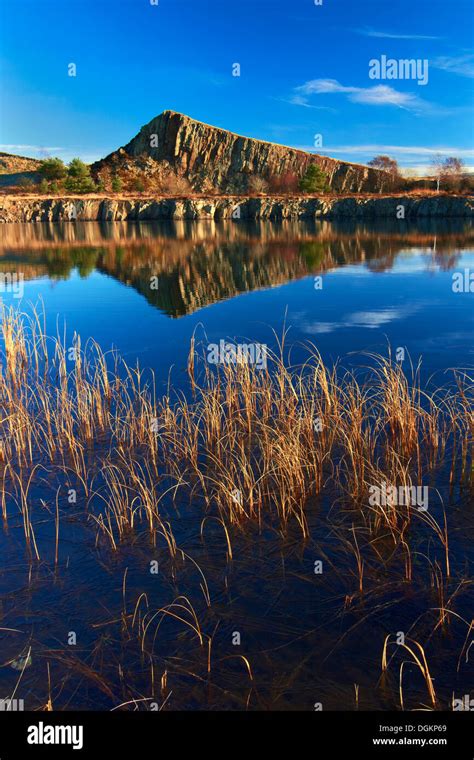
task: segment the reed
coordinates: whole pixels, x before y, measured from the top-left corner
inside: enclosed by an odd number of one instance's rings
[[[283,532],[294,522],[305,540],[309,535],[307,512],[321,496],[340,512],[352,511],[350,534],[362,591],[365,561],[358,540],[363,528],[372,539],[388,531],[393,543],[404,551],[407,580],[413,575],[408,534],[416,509],[391,498],[372,504],[369,499],[370,487],[384,485],[409,492],[412,487],[444,478],[451,492],[472,488],[473,383],[466,374],[456,373],[452,386],[431,393],[421,387],[419,366],[408,377],[391,357],[370,356],[369,366],[354,373],[326,367],[316,349],[308,345],[308,360],[297,368],[285,361],[285,333],[278,354],[270,354],[265,369],[243,363],[210,366],[199,354],[193,339],[189,361],[190,393],[155,399],[154,378],[138,367],[132,368],[114,354],[105,354],[93,340],[84,345],[76,334],[68,347],[65,337],[48,338],[40,314],[27,315],[3,309],[1,327],[3,349],[0,358],[0,403],[2,411],[0,443],[3,518],[7,520],[9,487],[16,491],[26,540],[38,557],[27,493],[39,464],[78,480],[84,491],[85,503],[101,535],[115,548],[143,523],[154,540],[161,535],[174,558],[177,551],[171,526],[163,516],[163,505],[187,498],[207,516],[217,517],[225,532],[229,560],[232,556],[230,529],[243,528],[246,521],[275,523]],[[421,516],[443,546],[447,578],[450,573],[447,521],[442,528],[430,511]],[[56,559],[58,554],[60,508],[56,510]]]
[[[408,638],[408,640],[396,645],[408,653],[412,659],[411,660],[418,668],[424,680],[430,701],[431,709],[438,709],[438,701],[433,681],[428,664],[426,654],[422,645],[417,641]],[[407,661],[401,661],[399,672],[399,696],[401,710],[405,709],[403,685],[403,675],[404,667]],[[388,666],[387,659],[387,651],[391,636],[387,636],[384,643],[382,658],[382,671],[385,672]]]

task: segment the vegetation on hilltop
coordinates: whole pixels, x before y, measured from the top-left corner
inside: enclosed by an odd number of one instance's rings
[[[3,173],[2,190],[11,193],[27,191],[47,195],[102,193],[127,193],[163,196],[184,196],[189,197],[200,195],[193,187],[187,177],[178,175],[169,167],[162,173],[152,172],[146,158],[138,157],[132,166],[104,165],[94,174],[94,167],[74,157],[67,166],[61,158],[51,157],[40,162],[35,160],[35,171],[7,174]],[[474,176],[468,173],[461,159],[453,156],[442,159],[438,156],[433,159],[429,177],[415,177],[402,174],[396,160],[386,155],[377,155],[367,165],[381,171],[374,194],[419,191],[462,193],[472,193],[474,189]],[[232,194],[245,196],[312,194],[329,193],[333,195],[368,195],[365,191],[357,193],[337,191],[332,187],[328,173],[316,162],[311,162],[301,176],[289,170],[278,174],[249,174],[244,182],[245,190]],[[206,195],[223,195],[218,187],[206,192]]]

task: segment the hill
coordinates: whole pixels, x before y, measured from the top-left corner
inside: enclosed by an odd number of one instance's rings
[[[227,130],[211,126],[179,113],[167,110],[150,121],[128,144],[92,165],[92,173],[97,176],[100,172],[118,173],[128,182],[134,179],[151,181],[155,184],[175,179],[185,181],[193,191],[204,192],[241,193],[249,190],[249,181],[251,177],[259,176],[266,180],[289,173],[302,176],[310,163],[317,163],[328,175],[330,188],[338,192],[377,192],[381,174],[379,170],[318,155],[276,144],[238,135]]]
[[[0,152],[0,186],[8,186],[21,184],[22,180],[29,179],[33,181],[37,179],[37,174],[41,161],[36,159]]]

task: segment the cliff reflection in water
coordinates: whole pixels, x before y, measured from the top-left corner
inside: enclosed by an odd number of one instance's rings
[[[241,293],[275,286],[309,275],[314,275],[350,264],[362,263],[372,272],[390,271],[399,257],[412,255],[413,251],[426,253],[426,268],[452,269],[456,266],[461,250],[473,245],[474,235],[470,222],[459,218],[443,222],[427,219],[425,223],[412,224],[383,220],[372,224],[287,221],[276,223],[181,222],[157,223],[8,224],[0,227],[0,272],[22,273],[26,281],[46,276],[52,279],[67,279],[75,269],[83,278],[96,271],[106,274],[135,289],[153,305],[171,317],[178,317]]]

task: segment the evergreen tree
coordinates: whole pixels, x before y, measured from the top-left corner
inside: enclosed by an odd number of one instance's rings
[[[304,176],[300,179],[299,187],[303,192],[312,193],[325,191],[329,189],[328,179],[326,174],[317,164],[313,163],[308,166]]]
[[[122,190],[123,186],[122,180],[118,176],[114,176],[112,179],[111,185],[113,193],[114,192],[119,192]]]
[[[69,164],[68,169],[68,175],[65,184],[66,189],[71,192],[82,193],[86,193],[93,192],[96,188],[93,180],[90,174],[90,170],[88,166],[78,158],[73,158]]]
[[[50,158],[43,161],[39,169],[40,176],[48,181],[62,180],[66,177],[67,171],[63,161],[59,158]]]

